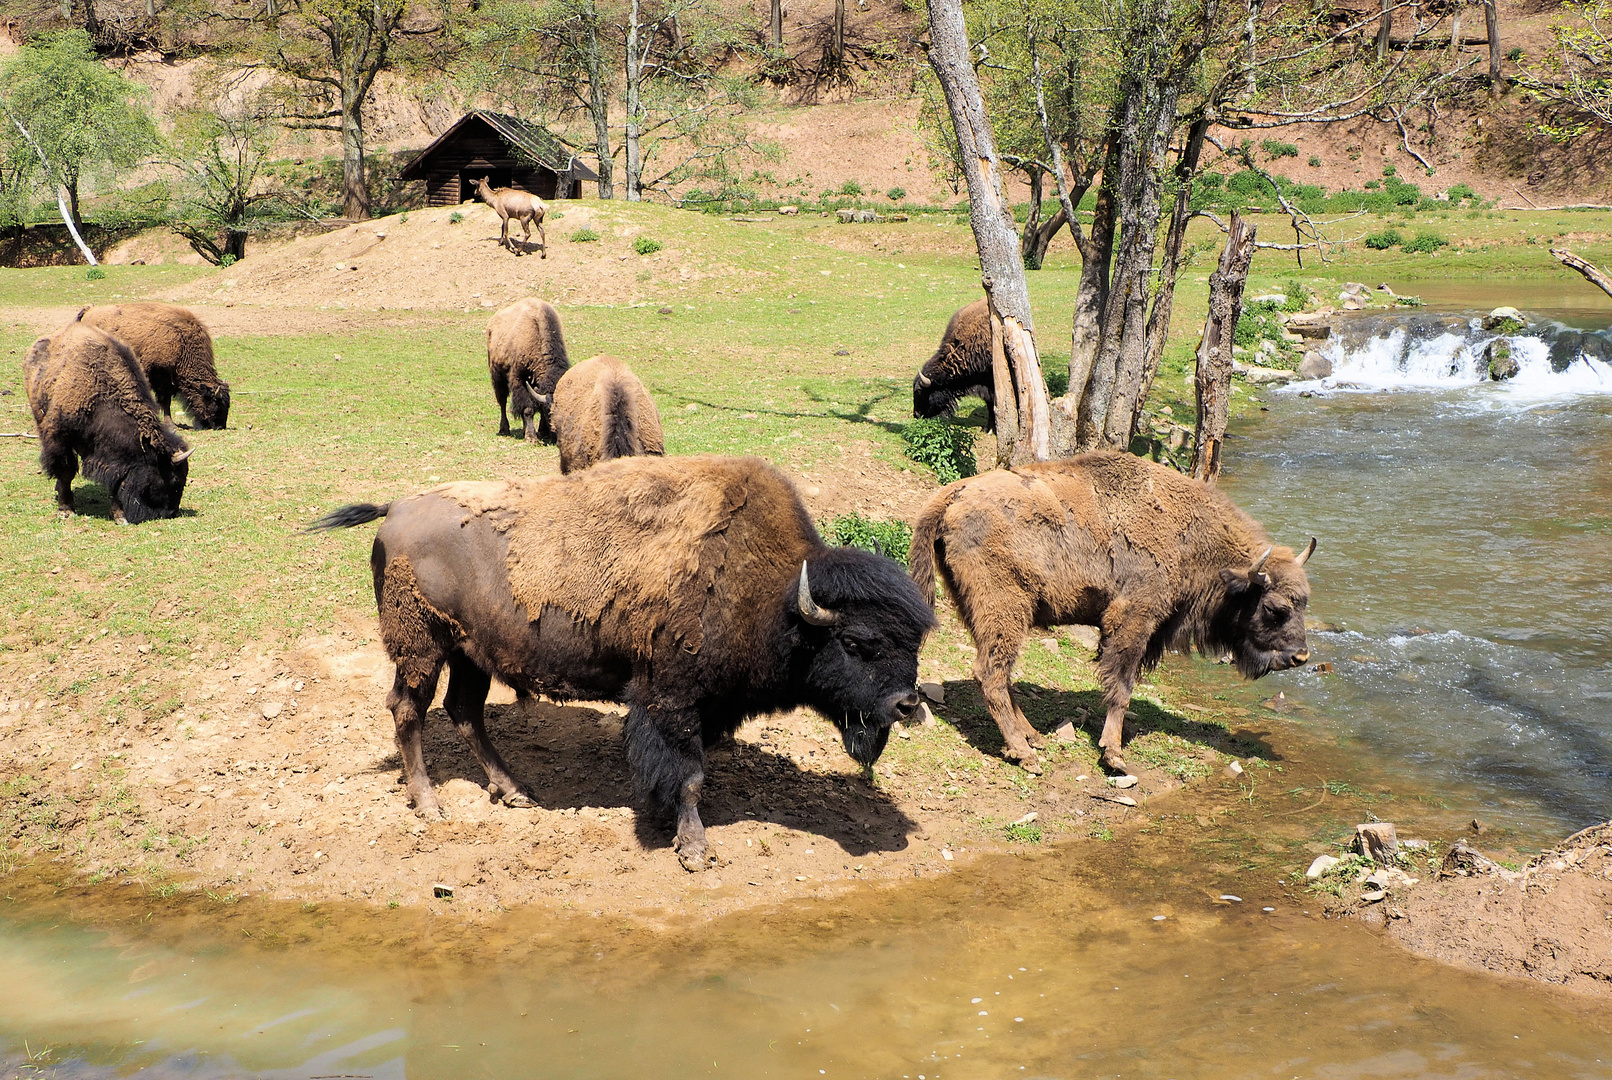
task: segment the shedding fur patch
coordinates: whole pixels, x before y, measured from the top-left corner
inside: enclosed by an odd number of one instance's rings
[[[412,564],[407,557],[398,556],[385,565],[378,604],[379,622],[383,641],[401,676],[411,688],[417,688],[425,681],[435,676],[451,641],[441,642],[444,630],[452,626],[452,621],[429,605],[420,593]]]

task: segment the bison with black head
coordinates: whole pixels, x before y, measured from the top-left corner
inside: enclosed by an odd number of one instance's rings
[[[930,418],[951,414],[962,397],[975,396],[984,401],[986,408],[986,431],[995,431],[994,386],[989,308],[985,300],[966,305],[952,316],[938,348],[915,377],[913,388],[913,414],[915,418]]]
[[[934,619],[915,585],[894,562],[863,550],[825,546],[792,484],[760,459],[629,457],[565,475],[523,481],[449,484],[385,505],[348,506],[313,523],[319,529],[351,526],[384,517],[371,556],[382,638],[397,669],[389,699],[410,797],[423,814],[440,812],[422,757],[421,728],[442,667],[450,669],[445,707],[505,803],[528,806],[531,800],[486,737],[482,712],[492,676],[522,693],[627,703],[626,748],[635,783],[655,811],[676,821],[675,849],[685,869],[704,866],[706,841],[697,806],[704,777],[705,749],[757,714],[801,706],[818,709],[839,728],[848,754],[866,766],[879,759],[893,723],[917,713],[917,652]]]

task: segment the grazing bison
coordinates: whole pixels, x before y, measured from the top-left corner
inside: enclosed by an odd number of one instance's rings
[[[445,708],[506,803],[531,804],[486,736],[482,711],[491,676],[523,693],[627,703],[626,750],[636,786],[657,813],[675,818],[677,857],[689,871],[703,867],[706,843],[697,807],[704,776],[704,750],[753,715],[807,704],[837,725],[850,756],[866,765],[878,760],[893,723],[916,713],[917,652],[934,619],[918,590],[894,562],[859,549],[826,547],[791,483],[759,458],[619,458],[576,473],[518,481],[449,484],[388,504],[346,506],[313,523],[314,530],[347,527],[384,517],[370,556],[383,640],[397,668],[389,698],[409,794],[422,814],[440,812],[421,754],[421,727],[443,664],[450,669]]]
[[[133,350],[164,413],[170,415],[172,398],[177,393],[199,429],[225,429],[230,406],[229,386],[217,375],[211,338],[205,326],[188,309],[166,304],[145,302],[105,306],[85,307],[77,318],[119,338]]]
[[[1165,649],[1226,655],[1249,679],[1303,664],[1308,660],[1304,619],[1310,589],[1302,567],[1315,547],[1314,539],[1301,554],[1271,544],[1262,528],[1215,489],[1128,453],[1102,452],[990,473],[950,484],[927,501],[915,527],[910,556],[911,574],[932,604],[936,565],[978,649],[973,668],[989,710],[1007,742],[1005,756],[1039,772],[1032,744],[1040,741],[1011,695],[1011,671],[1029,628],[1073,623],[1096,624],[1101,630],[1098,670],[1108,712],[1100,743],[1104,766],[1123,772],[1121,752],[1123,718],[1139,672],[1155,665]]]
[[[590,358],[567,370],[554,389],[551,416],[559,451],[561,473],[583,470],[605,460],[623,457],[664,454],[664,440],[658,413],[647,390],[621,360],[607,354]]]
[[[557,311],[546,301],[529,297],[500,310],[490,321],[487,332],[488,365],[495,397],[500,409],[500,436],[512,433],[506,411],[506,400],[523,423],[525,440],[553,439],[549,413],[555,386],[569,365]]]
[[[24,361],[26,390],[41,442],[41,463],[46,473],[55,479],[58,505],[63,513],[74,512],[72,484],[82,458],[84,475],[109,489],[114,520],[125,525],[176,514],[188,475],[189,448],[159,410],[147,380],[128,345],[102,330],[76,320],[52,336],[36,340]]]
[[[994,385],[989,309],[986,301],[980,300],[968,305],[956,312],[949,322],[940,345],[915,378],[913,388],[913,414],[915,418],[930,418],[951,413],[960,399],[970,395],[980,397],[986,405],[986,431],[995,430]]]

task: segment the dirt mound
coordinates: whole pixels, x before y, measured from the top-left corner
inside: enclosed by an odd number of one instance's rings
[[[1538,980],[1586,993],[1612,997],[1612,822],[1586,829],[1530,861],[1520,872],[1509,872],[1481,857],[1464,859],[1466,871],[1456,869],[1448,858],[1444,866],[1457,874],[1426,883],[1387,909],[1368,909],[1386,918],[1390,936],[1417,954],[1457,966]]]
[[[187,283],[168,295],[174,302],[235,303],[322,309],[495,309],[526,296],[590,304],[637,303],[653,277],[674,272],[683,283],[737,271],[705,259],[697,269],[682,262],[676,242],[653,254],[639,255],[632,246],[661,209],[581,201],[550,204],[547,224],[548,255],[541,259],[537,242],[516,242],[519,255],[499,245],[500,221],[490,208],[478,203],[416,211],[357,223],[246,258],[219,275]],[[597,240],[577,242],[572,239],[584,230],[597,234]]]

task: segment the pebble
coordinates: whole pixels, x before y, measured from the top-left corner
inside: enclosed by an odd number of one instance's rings
[[[1138,778],[1133,775],[1122,775],[1112,779],[1112,785],[1117,788],[1124,789],[1134,787],[1138,782]]]
[[[1035,821],[1038,816],[1037,812],[1032,811],[1012,823],[1015,826],[1023,826]]]
[[[1386,895],[1386,891],[1381,889],[1375,889],[1362,894],[1360,899],[1364,903],[1374,903],[1383,900]]]
[[[1076,782],[1083,782],[1090,778],[1085,774],[1079,774],[1075,779]]]
[[[1128,796],[1113,796],[1111,801],[1129,807],[1134,807],[1137,805],[1136,801]]]
[[[1233,903],[1239,903],[1243,902],[1241,897],[1231,894],[1221,894],[1218,898],[1222,901]]]
[[[1330,855],[1325,854],[1317,856],[1305,873],[1307,880],[1317,880],[1331,869],[1339,864],[1342,860]]]
[[[268,702],[262,708],[262,713],[265,719],[271,720],[276,718],[281,714],[283,707],[282,703],[278,702]]]
[[[937,682],[924,682],[919,684],[918,688],[923,695],[935,704],[944,704],[945,696],[943,686]]]
[[[1074,723],[1070,720],[1066,720],[1056,728],[1053,733],[1054,737],[1063,742],[1074,742],[1078,740],[1077,731]]]
[[[950,849],[943,848],[941,854],[944,861],[953,861],[954,856]]]
[[[1228,765],[1226,769],[1227,774],[1232,777],[1240,777],[1244,774],[1244,770],[1239,761],[1233,760]]]
[[[1164,915],[1157,915],[1153,917],[1153,921],[1158,922],[1164,921],[1168,918]]]
[[[1262,908],[1262,911],[1266,913],[1273,913],[1276,909],[1273,907],[1267,906]]]

